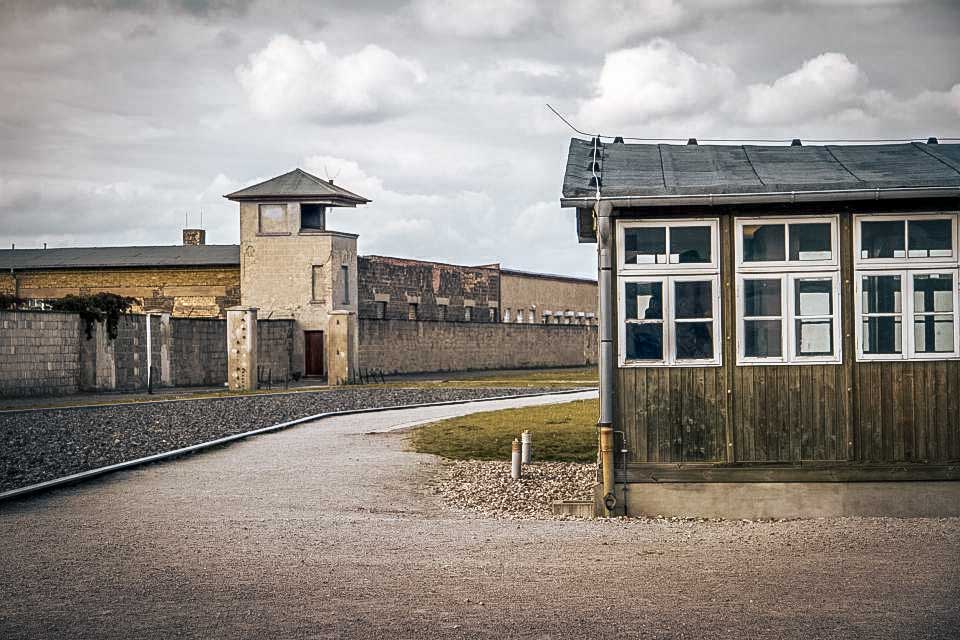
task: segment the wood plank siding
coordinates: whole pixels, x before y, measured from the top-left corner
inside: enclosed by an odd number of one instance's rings
[[[675,481],[795,481],[960,479],[960,360],[860,362],[856,361],[852,215],[839,214],[841,364],[737,366],[736,312],[734,238],[734,214],[722,212],[720,219],[720,278],[723,326],[717,344],[723,353],[722,367],[618,367],[616,378],[616,428],[624,431],[627,453],[627,478],[632,482]]]

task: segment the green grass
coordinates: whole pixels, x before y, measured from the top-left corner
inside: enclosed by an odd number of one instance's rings
[[[554,461],[591,462],[596,460],[597,441],[596,426],[599,409],[598,400],[584,400],[570,403],[530,407],[478,413],[424,425],[413,432],[410,442],[416,452],[433,454],[452,459],[495,460],[510,460],[512,440],[525,430],[532,431],[534,461]]]

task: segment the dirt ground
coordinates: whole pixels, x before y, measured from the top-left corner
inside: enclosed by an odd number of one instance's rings
[[[406,452],[402,432],[371,433],[430,419],[542,400],[529,399],[341,417],[253,439],[196,456],[110,476],[99,481],[0,506],[0,638],[511,638],[956,638],[960,623],[960,520],[846,519],[777,522],[517,521],[490,519],[446,508],[428,490],[436,459]]]

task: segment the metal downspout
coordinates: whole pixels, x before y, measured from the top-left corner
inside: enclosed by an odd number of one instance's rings
[[[617,505],[614,489],[613,418],[615,364],[613,348],[613,324],[614,320],[612,278],[612,226],[611,215],[614,207],[609,202],[601,201],[594,206],[598,244],[598,275],[600,316],[599,339],[599,371],[600,393],[599,442],[603,492],[603,514],[610,517]]]

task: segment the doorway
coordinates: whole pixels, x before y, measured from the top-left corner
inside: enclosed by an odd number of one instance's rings
[[[324,369],[324,331],[304,331],[305,343],[305,376],[323,376],[325,372]]]

